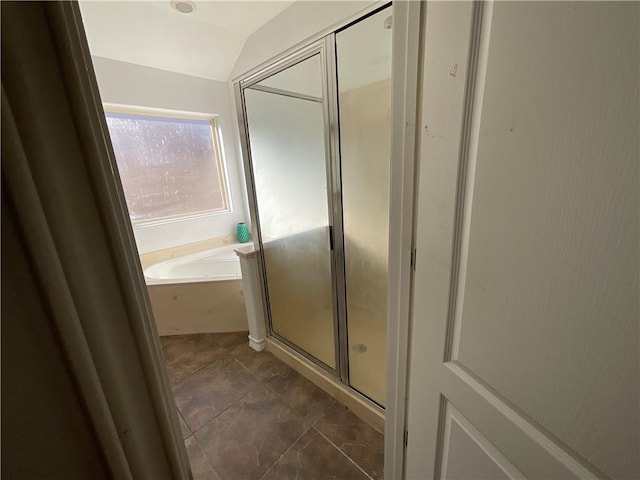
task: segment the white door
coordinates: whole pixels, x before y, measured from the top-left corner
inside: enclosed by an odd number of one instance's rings
[[[417,257],[414,280],[407,425],[406,478],[464,479],[533,478],[640,478],[639,237],[639,3],[513,2],[484,3],[428,2],[425,22],[421,133],[416,236]]]

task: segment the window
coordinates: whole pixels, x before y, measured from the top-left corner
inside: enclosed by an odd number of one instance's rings
[[[219,138],[215,120],[184,117],[176,118],[152,114],[120,113],[107,111],[106,118],[130,216],[133,223],[150,222],[197,215],[205,213],[228,211],[228,200],[224,179]]]

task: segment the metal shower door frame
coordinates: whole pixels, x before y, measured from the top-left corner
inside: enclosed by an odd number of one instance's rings
[[[259,260],[259,267],[261,294],[269,334],[301,355],[325,370],[350,389],[352,393],[364,400],[372,407],[382,412],[386,409],[352,386],[349,377],[349,354],[346,281],[343,218],[339,112],[336,34],[392,5],[389,0],[379,0],[353,16],[319,33],[233,80],[233,84],[247,191],[250,207],[250,218],[254,235],[254,244]],[[245,101],[244,89],[309,58],[320,53],[322,73],[325,147],[330,236],[333,247],[331,251],[334,330],[335,370],[276,333],[273,328],[268,298],[268,291],[252,163]],[[313,99],[301,94],[296,96],[309,100]]]
[[[342,382],[348,385],[348,355],[347,340],[343,230],[342,225],[342,197],[340,177],[338,124],[337,111],[337,94],[335,86],[335,35],[331,33],[293,52],[281,56],[262,68],[256,69],[233,83],[239,124],[247,193],[249,200],[252,229],[254,233],[254,247],[257,253],[263,307],[266,314],[269,334],[328,372]],[[334,337],[335,369],[326,364],[274,331],[269,299],[269,290],[264,253],[252,158],[245,96],[244,91],[259,82],[315,56],[319,54],[321,67],[323,117],[325,152],[329,238],[329,249],[331,261],[332,305],[334,325]],[[293,95],[305,100],[315,100],[305,95]],[[283,94],[274,90],[273,94]]]

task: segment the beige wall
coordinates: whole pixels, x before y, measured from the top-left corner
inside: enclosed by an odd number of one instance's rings
[[[348,297],[349,307],[355,306],[368,311],[376,321],[384,321],[386,313],[388,257],[390,140],[390,79],[350,90],[340,95],[340,114],[344,231]]]
[[[135,225],[134,230],[138,250],[142,254],[205,240],[235,234],[236,224],[248,218],[244,189],[243,170],[238,148],[238,129],[230,93],[226,83],[176,73],[101,57],[93,56],[92,60],[99,86],[102,102],[157,109],[184,111],[214,115],[222,132],[223,150],[229,182],[228,181],[231,211],[153,225]]]

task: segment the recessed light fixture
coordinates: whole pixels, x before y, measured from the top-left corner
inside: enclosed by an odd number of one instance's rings
[[[194,2],[190,0],[170,0],[170,4],[173,9],[181,13],[185,13],[186,14],[191,13],[196,10],[196,6]]]

